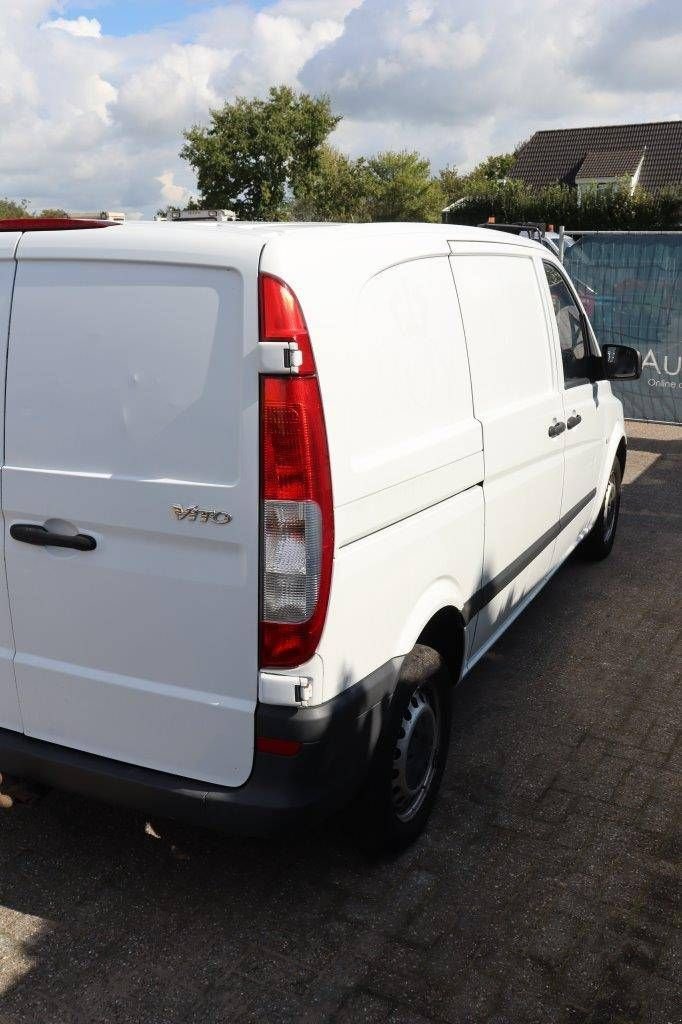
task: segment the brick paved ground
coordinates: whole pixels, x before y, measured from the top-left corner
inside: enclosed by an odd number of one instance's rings
[[[256,1022],[407,1024],[481,1022],[492,1024],[660,1024],[681,1021],[680,788],[682,765],[680,698],[680,567],[682,563],[682,430],[634,426],[620,531],[612,559],[595,567],[571,560],[458,691],[453,749],[444,792],[427,837],[403,858],[388,864],[367,864],[337,829],[283,845],[235,841],[177,827],[163,829],[160,840],[145,834],[140,816],[53,792],[0,817],[0,1016],[2,1024]]]

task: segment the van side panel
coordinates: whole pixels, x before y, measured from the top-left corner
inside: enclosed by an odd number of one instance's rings
[[[0,548],[0,727],[21,731],[22,725],[13,665],[14,645],[8,599],[4,537],[4,530]],[[0,452],[4,447],[4,384],[12,292],[15,270],[14,252],[20,235],[12,233],[1,233],[0,238]]]
[[[16,671],[26,733],[31,736],[138,765],[222,785],[241,785],[251,774],[257,680],[258,579],[258,381],[256,361],[245,334],[244,276],[235,270],[124,261],[22,259],[20,251],[9,349],[4,508],[7,523],[35,523],[59,533],[82,532],[97,539],[93,552],[31,546],[7,537],[7,564],[17,649]],[[251,303],[255,307],[255,265]]]
[[[451,258],[462,313],[471,367],[475,413],[483,427],[485,458],[485,541],[482,591],[471,612],[479,611],[472,654],[488,642],[527,593],[551,570],[554,544],[551,532],[560,519],[564,463],[564,435],[550,436],[549,427],[564,414],[558,384],[555,356],[533,254],[490,255],[484,250]]]
[[[332,365],[333,354],[323,347],[320,356],[320,377],[328,429],[333,457],[337,527],[340,545],[394,523],[482,480],[482,437],[480,424],[474,419],[466,349],[447,257],[412,260],[383,270],[364,283],[350,312],[346,355],[352,359],[352,372],[346,375],[345,394],[340,394],[333,385],[339,369]]]
[[[394,525],[341,548],[336,554],[329,613],[319,649],[324,665],[324,699],[328,700],[394,658],[406,655],[410,651],[429,619],[441,608],[449,606],[461,610],[467,599],[480,585],[483,547],[483,490],[476,485]]]
[[[323,330],[319,343],[311,325],[332,457],[337,543],[330,607],[319,650],[324,666],[324,699],[328,699],[392,659],[409,652],[429,616],[446,604],[460,609],[480,583],[483,540],[483,462],[481,426],[473,414],[469,368],[460,315],[447,255],[409,260],[383,269],[367,278],[348,296],[343,346],[326,345]]]

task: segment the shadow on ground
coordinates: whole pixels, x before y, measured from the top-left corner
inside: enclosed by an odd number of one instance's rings
[[[594,566],[571,559],[457,692],[451,757],[444,790],[426,837],[402,858],[385,864],[369,863],[357,852],[341,824],[284,843],[242,841],[159,822],[155,839],[139,815],[54,792],[0,817],[0,1020],[1,1024],[260,1022],[454,1022],[602,1024],[661,1024],[679,1019],[680,937],[680,601],[679,568],[682,561],[682,441],[637,438],[630,455],[619,534],[611,560]]]

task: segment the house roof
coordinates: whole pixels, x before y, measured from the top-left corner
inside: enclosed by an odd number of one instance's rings
[[[599,150],[589,150],[575,175],[575,179],[615,178],[634,174],[645,152],[645,146],[627,149]]]
[[[644,159],[638,183],[644,188],[652,191],[671,184],[682,184],[682,120],[619,125],[539,131],[520,149],[515,165],[509,177],[520,178],[529,184],[539,187],[558,182],[573,186],[577,176],[584,177],[584,165],[595,166],[597,153],[603,165],[607,160],[605,153],[613,153],[613,165],[622,167],[622,162],[637,151],[639,155],[635,169],[644,150]],[[626,169],[613,174],[595,173],[593,177],[610,177],[634,172]]]

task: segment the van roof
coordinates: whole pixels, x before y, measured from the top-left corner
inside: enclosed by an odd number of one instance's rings
[[[430,248],[435,244],[442,250],[447,248],[447,243],[472,241],[537,248],[539,244],[529,239],[494,230],[458,225],[415,223],[374,223],[360,224],[295,222],[127,221],[108,231],[81,230],[25,232],[17,249],[20,258],[112,259],[176,260],[185,253],[191,263],[199,263],[204,255],[210,264],[220,264],[224,258],[227,242],[233,255],[259,252],[266,243],[274,241],[285,245],[289,238],[299,248],[309,236],[317,245],[332,246],[343,239],[345,246],[355,237],[361,245],[374,240],[385,245],[391,238],[401,239],[403,251],[411,246],[410,239],[419,240],[418,249]]]
[[[244,232],[261,235],[264,241],[274,235],[279,236],[295,233],[309,233],[317,237],[355,234],[359,237],[382,237],[407,234],[432,235],[436,238],[457,241],[491,241],[491,229],[449,224],[435,224],[420,222],[382,222],[360,223],[324,222],[264,222],[258,221],[208,222],[160,222],[160,228],[171,227],[185,230],[190,226],[209,231]],[[530,240],[499,231],[497,240],[506,242],[513,241],[525,246]],[[137,221],[138,226],[149,222]]]
[[[322,235],[355,234],[359,236],[382,237],[400,234],[431,234],[437,237],[457,241],[491,241],[491,231],[499,236],[499,241],[516,242],[527,245],[529,240],[506,232],[463,225],[402,222],[345,223],[339,222],[276,222],[254,221],[221,222],[211,221],[140,221],[117,222],[116,227],[127,232],[182,232],[195,231],[233,233],[246,233],[262,236],[263,241],[275,235],[308,232],[318,237]],[[111,226],[107,223],[71,220],[62,222],[55,220],[53,226],[55,230],[70,229]],[[30,219],[22,222],[23,230],[31,231],[34,225]],[[47,230],[52,225],[47,220],[39,222],[40,230]]]

